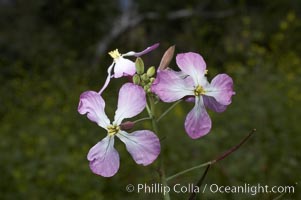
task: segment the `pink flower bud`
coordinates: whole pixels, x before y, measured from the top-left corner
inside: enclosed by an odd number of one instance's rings
[[[125,121],[127,122],[124,122],[121,124],[120,125],[121,130],[129,130],[133,128],[135,124],[136,123],[129,121]]]

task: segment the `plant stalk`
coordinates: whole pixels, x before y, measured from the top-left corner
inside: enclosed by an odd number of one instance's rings
[[[156,121],[158,122],[168,113],[179,103],[182,101],[180,100],[178,101],[177,101],[170,106],[164,113],[160,115]]]
[[[149,94],[148,96],[148,100],[150,105],[149,107],[148,102],[146,106],[150,119],[151,117],[152,125],[153,129],[156,134],[158,135],[159,133],[158,128],[157,121],[155,117],[155,105],[153,100],[151,96]],[[162,153],[158,156],[160,156],[159,165],[159,173],[161,182],[165,188],[166,186],[167,188],[167,182],[165,174],[164,164],[163,159],[163,155]],[[169,193],[164,193],[164,200],[170,200],[170,196]]]

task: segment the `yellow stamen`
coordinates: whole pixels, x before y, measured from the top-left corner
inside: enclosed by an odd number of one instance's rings
[[[118,50],[118,49],[111,51],[108,53],[113,59],[117,59],[117,58],[121,57],[121,55]]]
[[[116,125],[110,125],[107,127],[108,135],[111,136],[112,136],[116,134],[120,131],[120,127]]]
[[[209,74],[208,73],[208,70],[205,70],[205,75]]]
[[[194,93],[194,95],[197,96],[204,95],[205,93],[205,91],[203,87],[199,85],[195,88]]]

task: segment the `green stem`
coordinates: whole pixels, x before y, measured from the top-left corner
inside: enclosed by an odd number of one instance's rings
[[[147,102],[146,107],[146,108],[150,118],[151,118],[152,122],[153,129],[156,134],[159,134],[158,128],[157,121],[155,117],[155,105],[152,97],[148,95],[148,99],[150,106],[149,106]],[[160,167],[159,171],[161,182],[165,188],[166,185],[167,187],[167,182],[165,174],[164,166],[163,161],[163,155],[161,152],[160,156],[160,160],[159,162],[160,164],[159,169]],[[165,193],[164,196],[164,200],[170,200],[170,198],[169,193]]]
[[[150,118],[152,119],[153,116],[152,115],[151,109],[150,108],[147,102],[146,104],[146,108]]]
[[[160,176],[161,182],[163,185],[165,189],[167,186],[168,186],[165,173],[164,165],[163,161],[163,157],[161,155],[160,160]],[[170,196],[169,193],[165,193],[164,196],[164,200],[170,200]]]
[[[158,122],[169,112],[179,103],[182,101],[180,100],[178,101],[177,101],[170,106],[165,112],[158,117],[157,122]]]
[[[137,123],[143,121],[152,119],[149,117],[143,117],[145,118],[138,119],[134,121],[133,122],[133,123]]]
[[[171,181],[170,180],[175,178],[181,175],[194,170],[210,165],[214,163],[213,161],[209,161],[209,162],[204,163],[190,168],[177,173],[173,175],[166,178],[167,181]]]
[[[150,108],[148,105],[146,106],[150,117],[152,121],[153,130],[154,130],[156,134],[160,134],[158,132],[158,127],[155,116],[155,105],[151,96],[149,95],[148,94],[148,98],[150,106]]]

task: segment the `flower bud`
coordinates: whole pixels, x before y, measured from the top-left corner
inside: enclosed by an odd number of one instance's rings
[[[132,79],[134,84],[139,85],[141,80],[140,79],[139,75],[137,74],[135,74]]]
[[[155,78],[150,78],[150,83],[153,83],[155,80]]]
[[[144,81],[148,81],[149,78],[148,78],[147,74],[143,74],[141,77],[142,80]]]
[[[135,62],[135,65],[137,74],[141,75],[142,74],[144,73],[144,64],[143,60],[139,57],[138,57]]]
[[[156,71],[154,66],[150,67],[147,71],[147,76],[150,77],[154,76],[155,72]]]
[[[135,124],[136,123],[129,121],[125,121],[127,122],[122,122],[124,123],[120,124],[120,129],[123,130],[129,130],[133,128]]]
[[[162,58],[159,66],[159,70],[163,70],[167,69],[174,55],[175,47],[175,45],[174,45],[170,47],[169,47],[167,51],[164,54]]]
[[[142,88],[147,92],[149,88],[150,87],[146,85]]]

